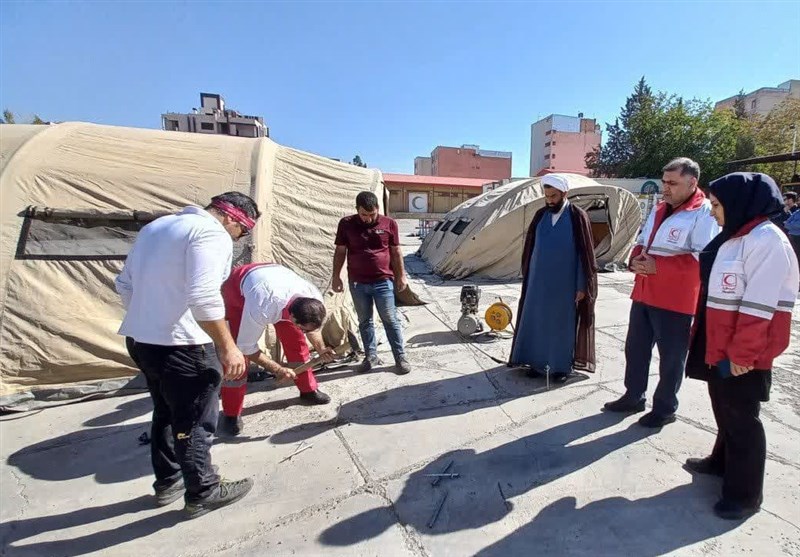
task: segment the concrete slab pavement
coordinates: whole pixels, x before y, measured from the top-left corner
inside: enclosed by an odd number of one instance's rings
[[[769,447],[764,510],[745,523],[720,521],[710,512],[719,492],[718,479],[691,476],[680,467],[687,456],[703,456],[710,451],[715,431],[704,383],[685,381],[678,421],[657,433],[638,427],[635,418],[600,413],[601,405],[621,393],[631,277],[624,273],[601,275],[598,309],[598,371],[552,389],[496,362],[507,359],[510,340],[470,344],[451,331],[460,313],[460,285],[430,276],[422,262],[410,255],[406,264],[416,275],[412,285],[429,306],[402,309],[413,373],[397,377],[388,366],[363,376],[347,368],[320,374],[321,387],[334,398],[328,407],[298,405],[295,387],[278,387],[268,382],[252,384],[246,403],[244,438],[218,441],[212,455],[226,477],[255,476],[254,491],[242,502],[192,521],[183,520],[180,502],[160,510],[152,507],[149,447],[138,445],[137,437],[148,428],[150,405],[147,395],[100,400],[0,418],[0,543],[2,556],[179,556],[334,555],[363,556],[519,555],[663,556],[800,555],[800,462],[800,313],[795,313],[793,346],[776,366],[772,400],[763,407]],[[519,284],[482,283],[482,308],[499,295],[516,309]],[[433,487],[427,474],[441,472],[450,460],[460,476]],[[448,496],[433,527],[427,526],[444,492]],[[282,463],[303,441],[314,447]],[[654,354],[650,392],[655,388],[658,361]],[[404,237],[409,255],[418,240]]]

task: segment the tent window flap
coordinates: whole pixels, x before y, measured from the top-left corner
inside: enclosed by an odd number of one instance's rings
[[[113,213],[109,214],[47,209],[42,211],[32,208],[25,211],[24,218],[16,254],[16,259],[53,260],[124,260],[135,240],[140,229],[159,215],[131,212],[125,214]]]
[[[461,218],[463,219],[458,220],[456,224],[452,227],[451,232],[454,234],[458,235],[462,234],[467,227],[472,221],[472,219],[465,219]]]

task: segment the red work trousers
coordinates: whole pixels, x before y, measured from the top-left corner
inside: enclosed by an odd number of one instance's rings
[[[281,345],[287,361],[294,365],[298,365],[306,362],[311,358],[304,332],[292,322],[288,309],[284,308],[281,321],[274,325],[277,338]],[[241,282],[247,271],[261,264],[244,265],[233,270],[229,278],[223,283],[222,294],[225,305],[227,319],[233,338],[237,338],[244,306],[244,298],[241,292]],[[222,407],[224,415],[233,417],[241,415],[247,388],[247,376],[237,380],[224,380],[221,390]],[[295,384],[301,393],[313,392],[317,390],[318,384],[313,372],[309,371],[297,375]]]

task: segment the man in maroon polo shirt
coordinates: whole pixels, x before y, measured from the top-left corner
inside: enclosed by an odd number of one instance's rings
[[[373,318],[373,303],[380,317],[395,359],[395,373],[406,374],[412,370],[405,356],[401,325],[397,315],[394,295],[395,281],[399,292],[407,287],[397,223],[392,219],[378,213],[378,198],[372,192],[360,192],[356,198],[357,214],[346,217],[340,220],[335,241],[336,246],[334,258],[332,287],[335,292],[343,292],[344,288],[341,272],[346,260],[349,279],[349,287],[359,321],[359,328],[365,351],[365,358],[358,368],[358,372],[367,372],[381,363],[378,357]]]

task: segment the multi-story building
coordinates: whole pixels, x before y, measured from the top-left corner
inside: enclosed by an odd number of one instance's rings
[[[585,159],[587,154],[598,148],[601,142],[601,135],[600,128],[595,119],[586,119],[581,112],[577,117],[553,114],[531,125],[531,142],[530,175],[535,176],[557,172],[569,172],[588,176],[591,172],[586,166]]]
[[[748,114],[753,114],[761,116],[765,116],[771,112],[776,106],[788,98],[795,98],[800,99],[800,80],[789,80],[775,87],[763,87],[744,95],[744,107]],[[715,103],[715,110],[730,109],[734,109],[735,103],[739,95],[735,95]]]
[[[432,176],[432,161],[431,157],[420,157],[415,157],[414,164],[414,174],[421,176]]]
[[[474,178],[478,179],[497,180],[511,177],[512,157],[512,152],[483,150],[477,145],[463,145],[459,147],[453,147],[439,146],[434,149],[430,157],[415,157],[415,175],[425,175],[445,177]]]
[[[224,99],[218,94],[200,93],[201,104],[199,109],[193,109],[191,113],[184,114],[171,112],[162,114],[162,129],[169,131],[179,131],[196,133],[215,134],[255,138],[260,137],[269,137],[269,129],[265,126],[263,118],[259,116],[243,115],[234,110],[226,109]]]

